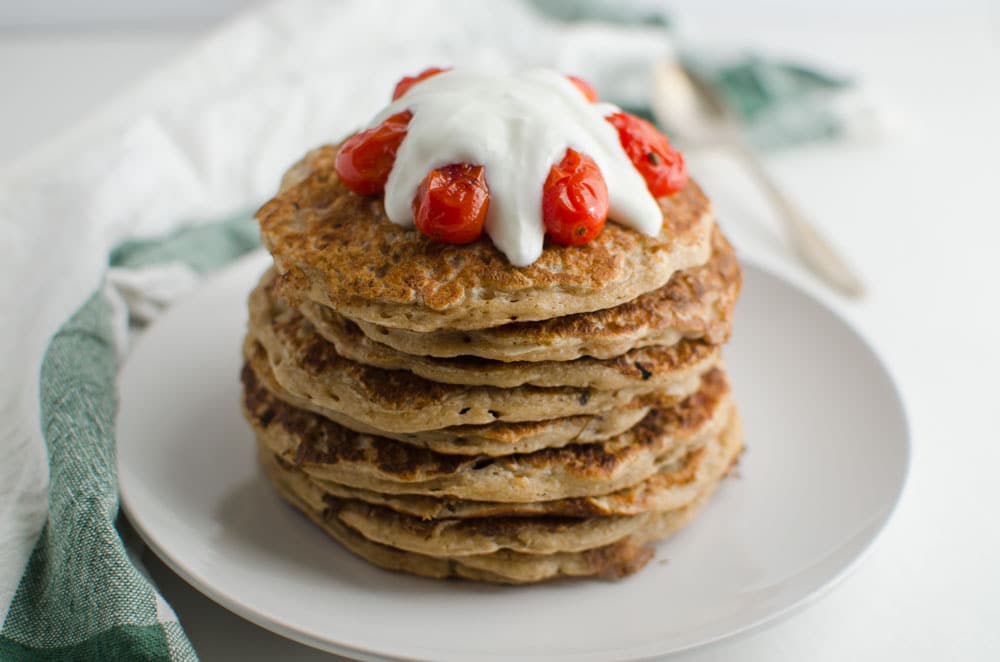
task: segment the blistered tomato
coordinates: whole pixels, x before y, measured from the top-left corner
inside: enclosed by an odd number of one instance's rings
[[[439,241],[455,244],[465,244],[476,240],[482,235],[489,205],[489,193],[483,165],[454,164],[433,170],[427,174],[419,187],[413,203],[413,214],[417,228],[425,235]]]
[[[601,171],[592,159],[568,148],[562,161],[551,168],[543,189],[543,219],[546,231],[556,243],[563,245],[581,245],[589,242],[600,233],[607,219],[609,204],[607,187]]]
[[[598,94],[591,84],[581,78],[571,75],[565,76],[574,84],[587,99],[589,102],[594,103],[599,100]]]
[[[335,168],[341,180],[354,192],[363,195],[372,195],[382,193],[395,160],[397,151],[406,134],[408,124],[412,117],[410,111],[404,111],[388,118],[379,125],[361,132],[347,139],[342,145],[336,157]]]
[[[651,194],[656,197],[668,196],[682,189],[688,180],[686,165],[681,154],[673,149],[666,137],[647,121],[624,112],[619,112],[605,118],[617,129],[621,144],[635,167],[643,177]]]
[[[412,86],[429,78],[435,75],[450,70],[447,68],[431,67],[414,76],[408,76],[401,79],[394,88],[392,99],[394,101],[404,95]]]

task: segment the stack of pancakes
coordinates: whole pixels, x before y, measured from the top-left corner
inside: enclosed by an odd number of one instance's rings
[[[739,456],[743,437],[720,356],[742,281],[734,252],[715,224],[708,201],[694,182],[661,203],[665,218],[662,233],[651,239],[610,221],[594,242],[577,248],[547,245],[540,259],[527,268],[514,268],[486,237],[463,247],[439,243],[388,221],[380,199],[355,195],[340,183],[334,169],[335,145],[313,151],[286,173],[280,192],[258,212],[262,236],[275,261],[251,295],[243,374],[245,415],[256,433],[261,464],[279,492],[349,550],[382,567],[435,577],[453,576],[507,583],[528,583],[564,576],[621,577],[641,567],[651,556],[650,542],[670,535],[695,515]]]

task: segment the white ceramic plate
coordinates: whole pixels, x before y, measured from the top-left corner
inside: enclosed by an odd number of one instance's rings
[[[239,411],[240,345],[244,328],[246,295],[269,260],[257,253],[234,265],[175,307],[142,338],[124,369],[117,441],[121,489],[125,511],[150,547],[176,572],[215,601],[263,627],[312,646],[363,659],[500,660],[630,660],[665,654],[709,643],[770,622],[816,595],[850,568],[885,525],[901,492],[908,465],[908,433],[903,409],[890,377],[866,343],[830,310],[773,275],[749,266],[733,339],[726,356],[744,419],[748,447],[736,477],[725,482],[701,516],[658,549],[656,558],[641,573],[620,582],[581,581],[517,588],[428,580],[381,571],[347,553],[276,496],[255,467],[253,438]]]

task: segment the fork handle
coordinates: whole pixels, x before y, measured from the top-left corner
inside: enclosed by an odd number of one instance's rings
[[[765,193],[770,203],[786,226],[795,249],[803,261],[815,274],[846,295],[853,297],[862,297],[865,291],[864,285],[830,243],[803,215],[792,201],[778,186],[764,168],[757,156],[739,140],[727,140],[732,150]]]

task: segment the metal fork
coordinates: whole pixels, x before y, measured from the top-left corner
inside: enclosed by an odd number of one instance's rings
[[[707,120],[706,134],[710,134],[714,143],[725,149],[739,160],[766,195],[771,205],[784,224],[797,254],[805,265],[831,286],[850,297],[862,297],[865,291],[864,285],[830,243],[803,215],[796,206],[774,181],[743,137],[738,120],[712,83],[701,78],[698,74],[671,61],[663,61],[656,66],[653,73],[652,110],[658,122],[670,124],[668,108],[676,105],[676,94],[686,94],[690,97],[684,100],[690,113],[697,113],[699,119]]]

